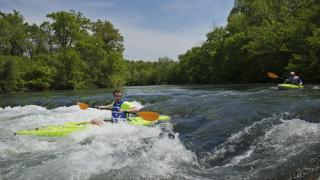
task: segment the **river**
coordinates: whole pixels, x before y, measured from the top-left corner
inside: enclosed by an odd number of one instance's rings
[[[125,87],[124,92],[125,99],[148,111],[156,111],[162,114],[172,116],[170,121],[150,127],[132,126],[125,124],[108,124],[101,127],[94,126],[85,131],[77,132],[65,137],[46,137],[14,135],[16,131],[23,129],[31,129],[51,124],[59,124],[70,121],[86,121],[95,118],[111,116],[110,111],[90,108],[86,110],[82,110],[74,104],[78,101],[84,102],[94,105],[112,101],[112,89],[107,89],[76,91],[65,91],[5,94],[0,94],[0,179],[20,180],[31,179],[62,179],[66,180],[83,179],[93,180],[98,179],[317,179],[320,175],[320,95],[319,86],[311,85],[302,90],[278,90],[276,85],[263,85],[222,85],[182,86],[143,86]],[[171,133],[175,135],[174,140],[168,136],[158,136],[162,133]]]

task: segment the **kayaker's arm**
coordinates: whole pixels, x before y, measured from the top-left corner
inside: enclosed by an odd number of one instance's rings
[[[135,107],[131,107],[133,108],[130,108],[126,110],[120,109],[119,113],[120,112],[126,112],[131,113],[135,113],[139,112],[139,109]]]
[[[303,84],[302,80],[301,79],[300,77],[298,80],[300,86],[304,85]]]
[[[287,83],[291,84],[289,78],[285,79],[284,83]]]
[[[112,104],[108,105],[106,105],[96,106],[97,109],[102,109],[103,111],[103,109],[107,110],[111,110],[112,108]]]

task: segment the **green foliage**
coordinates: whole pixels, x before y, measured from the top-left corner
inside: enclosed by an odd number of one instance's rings
[[[28,89],[33,90],[45,90],[49,89],[54,81],[53,79],[54,75],[54,70],[47,66],[33,66],[25,72],[24,77],[26,83],[25,85]]]
[[[119,32],[110,22],[98,20],[97,22],[92,22],[83,16],[80,12],[70,11],[59,11],[48,14],[49,21],[45,21],[39,26],[35,24],[29,25],[23,22],[23,17],[17,10],[12,13],[7,13],[0,12],[0,53],[1,57],[0,76],[0,82],[1,92],[25,90],[69,89],[78,89],[98,87],[106,87],[121,86],[125,84],[127,79],[127,65],[122,56],[123,50],[123,38]]]
[[[26,39],[27,35],[26,26],[23,22],[23,17],[18,12],[14,10],[13,13],[7,13],[9,14],[2,13],[0,10],[0,55],[6,55],[19,56],[23,55],[25,49],[26,43]]]
[[[80,12],[76,13],[73,11],[68,12],[62,11],[59,12],[51,13],[46,16],[51,19],[53,22],[49,24],[49,28],[53,33],[54,34],[53,39],[52,37],[53,41],[57,46],[58,44],[59,50],[66,51],[71,48],[75,47],[77,43],[80,39],[85,38],[88,36],[88,28],[90,21],[84,17],[82,15]]]
[[[108,21],[104,21],[98,20],[97,22],[93,23],[92,29],[94,33],[94,36],[98,37],[103,43],[103,46],[105,50],[110,51],[110,50],[113,51],[120,53],[121,53],[124,51],[123,40],[124,42],[123,38],[117,29],[115,29],[113,25],[109,22]]]
[[[128,67],[129,77],[127,81],[127,85],[147,85],[168,84],[173,84],[177,82],[176,75],[175,77],[177,70],[177,62],[167,57],[160,57],[157,62],[131,61],[127,61]]]
[[[31,59],[35,56],[37,56],[43,54],[49,54],[49,50],[47,49],[47,45],[49,41],[48,39],[49,39],[48,33],[42,28],[37,26],[37,25],[34,24],[30,26],[27,26],[28,37],[28,41],[26,41],[26,46],[27,50],[26,50],[28,54]]]
[[[95,68],[101,69],[97,75],[98,79],[98,83],[97,81],[99,87],[103,87],[107,86],[108,87],[113,86],[118,87],[122,85],[126,82],[126,78],[127,76],[126,71],[127,67],[125,62],[122,58],[122,56],[118,53],[110,52],[112,53],[107,53],[104,58],[95,65]]]
[[[11,92],[19,90],[23,84],[24,83],[22,79],[21,78],[20,70],[19,69],[21,68],[20,63],[23,59],[19,57],[13,56],[0,56],[0,92]]]
[[[216,28],[207,34],[207,39],[200,47],[193,47],[184,54],[179,56],[179,65],[180,72],[178,76],[184,83],[221,83],[262,82],[272,81],[266,76],[266,72],[274,72],[281,76],[286,76],[289,71],[296,71],[307,82],[320,82],[320,62],[319,33],[320,23],[319,19],[320,15],[320,5],[318,0],[235,0],[235,5],[228,18],[228,23],[225,28]]]
[[[320,5],[319,0],[235,0],[235,4],[229,15],[227,25],[223,27],[217,27],[207,33],[207,39],[200,46],[192,47],[179,57],[178,63],[166,57],[160,57],[157,62],[131,61],[125,61],[122,54],[124,50],[123,37],[111,22],[103,20],[92,22],[79,12],[71,11],[60,11],[47,14],[49,20],[44,22],[39,26],[35,24],[31,25],[25,23],[22,15],[18,12],[6,13],[0,12],[0,92],[27,90],[70,89],[117,87],[124,85],[185,84],[268,82],[272,80],[266,76],[266,72],[273,72],[281,76],[286,76],[289,71],[295,71],[302,77],[305,82],[320,83]]]
[[[173,76],[175,71],[175,68],[177,64],[178,63],[168,57],[160,57],[158,60],[158,61],[155,66],[156,66],[155,75],[156,80],[156,84],[173,84],[175,81],[175,77]]]
[[[155,82],[153,78],[154,70],[154,62],[135,61],[128,61],[129,73],[130,74],[127,85],[150,85],[155,84]]]
[[[86,66],[85,62],[80,59],[80,57],[79,52],[78,52],[74,50],[69,50],[65,52],[60,54],[59,53],[58,59],[59,65],[58,63],[57,73],[55,78],[55,82],[54,87],[57,89],[81,89],[86,87],[85,74],[85,66]],[[60,68],[58,67],[61,66]]]

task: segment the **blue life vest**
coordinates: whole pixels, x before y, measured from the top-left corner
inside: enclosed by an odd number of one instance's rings
[[[121,107],[121,105],[125,102],[122,100],[118,102],[114,102],[113,105],[111,112],[112,110],[112,118],[114,122],[125,121],[126,121],[127,116],[125,112],[119,112],[119,111]]]
[[[298,85],[303,82],[302,81],[298,76],[292,76],[294,77],[289,77],[286,81],[287,83],[292,84]]]

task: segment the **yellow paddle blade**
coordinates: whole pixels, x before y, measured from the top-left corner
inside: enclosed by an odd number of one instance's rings
[[[149,121],[153,121],[158,120],[160,115],[158,114],[160,113],[154,112],[138,112],[137,114],[143,119]]]
[[[85,110],[89,108],[89,105],[85,103],[77,102],[77,106],[78,105],[80,109]]]
[[[275,73],[268,72],[267,74],[270,78],[274,78],[275,79],[279,77],[278,75],[274,74]]]

